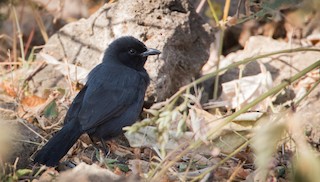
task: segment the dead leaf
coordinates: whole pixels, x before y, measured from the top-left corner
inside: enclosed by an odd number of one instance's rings
[[[320,34],[312,34],[308,36],[307,38],[308,42],[309,40],[311,44],[315,46],[320,44]]]
[[[241,168],[238,169],[237,174],[236,176],[241,179],[243,180],[247,178],[247,175],[248,177],[251,171],[250,169],[245,169],[241,167]]]
[[[195,139],[195,140],[200,139],[207,144],[209,144],[209,142],[207,138],[207,134],[210,130],[211,129],[217,126],[222,122],[224,121],[224,118],[220,119],[214,115],[213,115],[208,112],[204,110],[194,107],[191,109],[189,109],[189,120],[186,122],[189,124],[189,128],[193,131]],[[216,134],[218,135],[222,132],[220,132]]]
[[[260,74],[253,76],[249,76],[228,82],[222,84],[223,91],[221,96],[223,100],[229,102],[225,107],[232,108],[241,108],[272,88],[272,78],[270,72],[266,71],[266,68],[260,63],[260,67],[262,71]],[[266,111],[270,101],[269,99],[266,99],[250,109],[257,111]]]
[[[57,107],[51,107],[52,110],[49,109],[50,103],[54,102],[59,96],[59,92],[52,92],[47,99],[39,97],[35,95],[24,97],[21,102],[20,106],[18,109],[18,116],[25,119],[30,120],[28,119],[33,120],[35,117],[43,129],[50,129],[60,124],[60,122],[57,122],[53,124],[51,123],[50,125],[50,122],[56,113],[56,115],[63,115],[63,112],[53,111],[57,109]],[[45,117],[42,116],[44,116],[44,112],[46,112],[47,116],[52,117],[51,120]],[[49,127],[48,125],[49,122]]]
[[[210,160],[202,155],[201,155],[197,153],[189,153],[182,157],[182,160],[187,161],[189,161],[191,158],[197,165],[206,166],[212,166],[218,163],[213,163],[213,160]]]
[[[135,155],[130,151],[131,150],[123,146],[119,145],[116,146],[113,146],[111,150],[112,150],[112,152],[118,156],[124,157],[127,156],[131,156]]]
[[[142,160],[135,159],[133,160],[129,160],[129,169],[131,170],[133,174],[137,174],[139,175],[144,173],[148,173],[150,167],[150,163],[146,161]]]
[[[228,123],[223,126],[222,124],[225,122],[225,118],[218,118],[217,116],[213,115],[206,111],[194,107],[188,111],[190,116],[188,122],[190,128],[195,135],[195,139],[200,139],[206,143],[206,144],[213,143],[215,147],[219,148],[221,152],[226,153],[230,153],[234,151],[238,147],[247,141],[248,136],[253,128],[256,121],[264,114],[259,112],[255,112],[245,113],[235,118],[233,122]],[[211,134],[209,140],[207,135],[213,130],[215,130],[215,132]]]
[[[0,82],[0,86],[8,96],[13,97],[17,97],[17,92],[14,87],[11,83],[8,83],[4,81],[3,80],[1,84]]]
[[[21,104],[24,106],[31,107],[35,107],[41,105],[45,103],[47,99],[34,95],[30,95],[32,96],[27,96],[23,97],[22,101],[21,99]]]
[[[118,167],[116,167],[113,172],[115,174],[120,176],[124,174],[120,168]]]
[[[41,52],[38,54],[45,59],[43,60],[48,64],[53,65],[56,70],[60,72],[65,76],[69,76],[72,81],[82,83],[80,84],[85,84],[87,75],[88,75],[89,72],[90,71],[82,67],[67,63],[56,60],[55,58],[48,54]]]
[[[139,131],[133,133],[127,132],[125,132],[125,135],[131,147],[138,147],[136,148],[145,147],[149,147],[155,150],[156,151],[160,149],[160,145],[158,142],[158,135],[156,132],[156,127],[150,126],[149,126],[141,128]],[[182,135],[181,136],[177,136],[177,132],[174,130],[170,130],[169,133],[169,138],[168,142],[164,146],[166,151],[171,151],[176,150],[176,152],[179,152],[184,149],[184,147],[194,140],[193,136],[194,136],[193,132],[186,132]],[[210,155],[211,151],[207,146],[203,146],[196,149],[198,152],[202,154],[206,154]]]

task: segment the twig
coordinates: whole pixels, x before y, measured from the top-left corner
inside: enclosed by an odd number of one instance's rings
[[[14,17],[14,21],[15,19],[17,29],[17,33],[19,40],[21,55],[23,62],[24,64],[25,62],[25,58],[24,49],[23,45],[24,47],[22,36],[21,29],[20,27],[18,18],[16,12],[15,8],[12,5],[11,7]]]
[[[243,163],[237,165],[236,168],[231,175],[227,181],[228,182],[229,182],[236,181],[234,180],[240,169],[241,169],[245,162],[241,162]]]
[[[29,4],[32,9],[32,12],[34,16],[34,18],[39,27],[41,35],[42,35],[43,39],[45,42],[46,43],[47,43],[49,38],[48,39],[48,34],[47,34],[45,26],[41,17],[39,13],[39,11],[35,10],[35,8],[32,2],[33,1],[29,1]]]
[[[196,13],[200,13],[203,7],[205,2],[207,1],[205,0],[201,0],[201,1],[197,7],[196,9]]]
[[[31,141],[25,140],[21,140],[13,139],[13,141],[22,142],[36,145],[39,145],[39,143]]]
[[[24,53],[26,55],[29,48],[31,44],[31,42],[34,36],[35,29],[33,28],[28,37],[28,39],[25,46]]]
[[[229,116],[229,117],[216,127],[211,129],[207,134],[206,137],[209,138],[220,129],[228,123],[230,122],[241,114],[245,112],[252,107],[271,95],[277,93],[290,84],[294,82],[314,69],[320,66],[320,60],[317,61],[306,68],[289,79],[286,79],[289,81],[284,81],[275,87],[271,89],[257,98],[253,101],[249,103],[241,109],[233,114]],[[198,148],[203,142],[200,138],[189,145],[186,149],[182,151],[171,160],[164,166],[165,160],[159,164],[162,168],[152,179],[156,181],[160,179],[160,177],[164,175],[167,169],[174,165],[181,157],[185,155],[190,151],[195,148]],[[223,163],[249,144],[250,140],[248,140],[227,157],[221,161],[216,165],[210,168],[208,171],[197,178],[192,180],[195,181],[199,179],[200,179],[207,173],[208,173]],[[173,157],[168,155],[165,159],[170,159]],[[247,61],[251,59],[251,58],[243,60],[243,61]],[[274,55],[274,53],[269,53],[269,55]],[[282,52],[281,50],[277,53]],[[319,51],[318,49],[315,50]],[[256,56],[259,57],[261,56]]]
[[[315,83],[314,84],[299,100],[294,103],[295,106],[299,105],[303,99],[309,95],[319,84],[320,83],[320,79]],[[320,73],[320,70],[319,71]]]
[[[90,28],[91,26],[91,30],[90,35],[94,35],[94,26],[96,21],[101,14],[105,11],[110,9],[114,4],[111,0],[110,2],[106,4],[101,8],[100,7],[100,12],[95,16],[92,22]]]
[[[209,5],[210,10],[213,16],[217,26],[218,24],[219,26],[219,20],[214,8],[212,3],[211,0],[207,0],[207,1]]]
[[[301,47],[303,48],[289,49],[283,50],[270,53],[268,53],[252,57],[246,58],[241,61],[236,62],[226,67],[203,76],[200,78],[182,87],[172,96],[167,100],[164,102],[169,103],[171,102],[182,94],[186,90],[192,87],[196,84],[196,85],[203,82],[224,71],[229,69],[237,67],[240,65],[246,64],[252,61],[256,61],[255,60],[267,57],[280,54],[289,53],[299,52],[310,51],[320,52],[320,49]]]
[[[229,13],[230,5],[230,0],[226,0],[225,3],[223,15],[223,22],[226,22],[227,20],[227,18]]]
[[[18,121],[22,124],[28,129],[35,134],[41,138],[45,141],[48,141],[46,139],[37,132],[24,123],[22,119],[18,118]]]
[[[47,64],[44,60],[41,64],[36,67],[32,73],[30,73],[24,81],[24,84],[32,79],[33,77],[47,66]]]

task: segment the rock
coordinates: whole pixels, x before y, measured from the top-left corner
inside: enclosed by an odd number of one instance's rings
[[[74,168],[70,170],[63,171],[55,180],[51,174],[51,176],[47,176],[49,175],[44,176],[44,174],[40,177],[39,181],[48,181],[57,180],[55,181],[62,182],[76,181],[87,182],[102,182],[106,181],[121,182],[137,182],[141,181],[140,177],[136,175],[127,175],[126,177],[115,174],[115,173],[108,169],[103,168],[95,164],[90,165],[83,163],[81,163]]]
[[[275,55],[253,61],[245,65],[242,74],[243,77],[256,75],[260,73],[261,71],[259,63],[262,63],[271,74],[273,81],[273,86],[279,85],[282,81],[291,77],[303,69],[319,60],[320,54],[319,52],[311,51],[304,51],[302,52],[295,52],[283,54]],[[248,40],[244,49],[233,53],[228,54],[226,57],[221,59],[220,69],[233,63],[252,57],[282,50],[292,49],[297,48],[302,46],[293,43],[289,43],[262,36],[252,36]],[[219,77],[219,83],[225,83],[239,78],[239,68],[232,68],[227,71]],[[216,69],[214,57],[212,56],[213,59],[209,60],[208,62],[202,71],[203,75],[210,73]],[[206,87],[205,94],[212,95],[213,89],[209,89],[213,87],[213,78],[206,81]],[[281,102],[292,99],[298,90],[294,90],[294,94],[291,90],[286,90],[286,94],[287,98],[280,98]],[[312,46],[311,42],[308,46]],[[210,97],[207,98],[211,99]]]
[[[18,158],[16,169],[21,169],[29,167],[31,162],[30,157],[38,147],[35,143],[40,143],[40,137],[33,132],[34,131],[39,133],[39,129],[38,129],[33,125],[23,121],[17,117],[17,105],[14,99],[3,94],[0,94],[0,157],[2,161],[0,165],[0,169],[8,164],[8,166],[12,166]],[[5,167],[6,170],[10,170],[9,169]]]
[[[97,164],[90,165],[83,163],[81,163],[71,170],[66,171],[62,173],[61,174],[57,180],[57,181],[61,182],[74,181],[83,181],[87,182],[96,181],[115,181],[120,179],[120,177],[109,170],[108,169],[104,169],[96,165]]]
[[[120,0],[113,4],[107,3],[94,14],[87,19],[82,19],[76,22],[70,23],[65,26],[52,36],[41,52],[51,55],[59,61],[78,65],[89,70],[99,63],[100,63],[103,52],[109,43],[116,38],[126,35],[131,35],[146,43],[147,46],[158,49],[162,51],[160,57],[150,57],[146,65],[146,68],[151,78],[151,84],[147,91],[148,100],[162,101],[173,94],[182,86],[188,83],[199,73],[202,66],[207,60],[209,56],[209,47],[214,38],[213,34],[208,25],[203,22],[189,2],[188,0],[175,0],[141,1],[143,0],[131,1]],[[53,65],[49,65],[34,77],[38,91],[42,91],[47,88],[54,87],[71,88],[66,86],[68,82],[60,72],[54,69]],[[36,61],[44,60],[39,55]]]
[[[72,0],[64,0],[63,2],[47,0],[31,0],[35,3],[47,10],[47,11],[52,13],[55,18],[56,19],[61,18],[65,20],[72,20],[77,19],[83,17],[87,17],[89,13],[88,11],[88,7],[86,5],[84,1]]]
[[[32,128],[35,132],[37,129],[32,125],[27,123],[23,124],[16,119],[12,120],[0,119],[0,120],[0,142],[1,146],[0,155],[4,157],[6,163],[13,165],[18,157],[17,169],[21,169],[29,167],[32,162],[30,158],[38,146],[32,142],[40,143],[40,138],[28,128]]]

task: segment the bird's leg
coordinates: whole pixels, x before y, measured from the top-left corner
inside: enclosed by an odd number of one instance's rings
[[[110,151],[108,147],[106,145],[103,139],[104,138],[100,138],[100,141],[102,145],[104,152],[106,156],[108,155]]]
[[[94,151],[94,155],[93,158],[95,156],[98,161],[100,161],[101,156],[102,158],[102,153],[100,149],[102,148],[95,142],[97,140],[94,140],[90,135],[89,137],[91,141],[95,152]],[[103,146],[104,143],[101,142]],[[104,146],[103,147],[104,149]]]
[[[90,135],[89,137],[90,139],[94,148],[99,151],[99,146],[97,145],[96,144],[93,139],[93,137],[92,139]]]
[[[103,139],[104,138],[100,138],[100,141],[103,148],[103,153],[104,151],[105,155],[108,155],[110,151],[108,147],[106,145]],[[93,147],[99,151],[100,149],[100,148],[94,141],[96,140],[93,140],[93,137],[92,139],[90,135],[89,137],[92,143]]]

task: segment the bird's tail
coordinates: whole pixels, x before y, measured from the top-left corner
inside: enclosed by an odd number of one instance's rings
[[[63,157],[74,144],[81,135],[83,133],[80,125],[78,122],[70,121],[65,124],[63,128],[54,135],[42,149],[38,151],[34,160],[35,163],[43,164],[47,166],[55,166],[59,164],[59,160]]]

